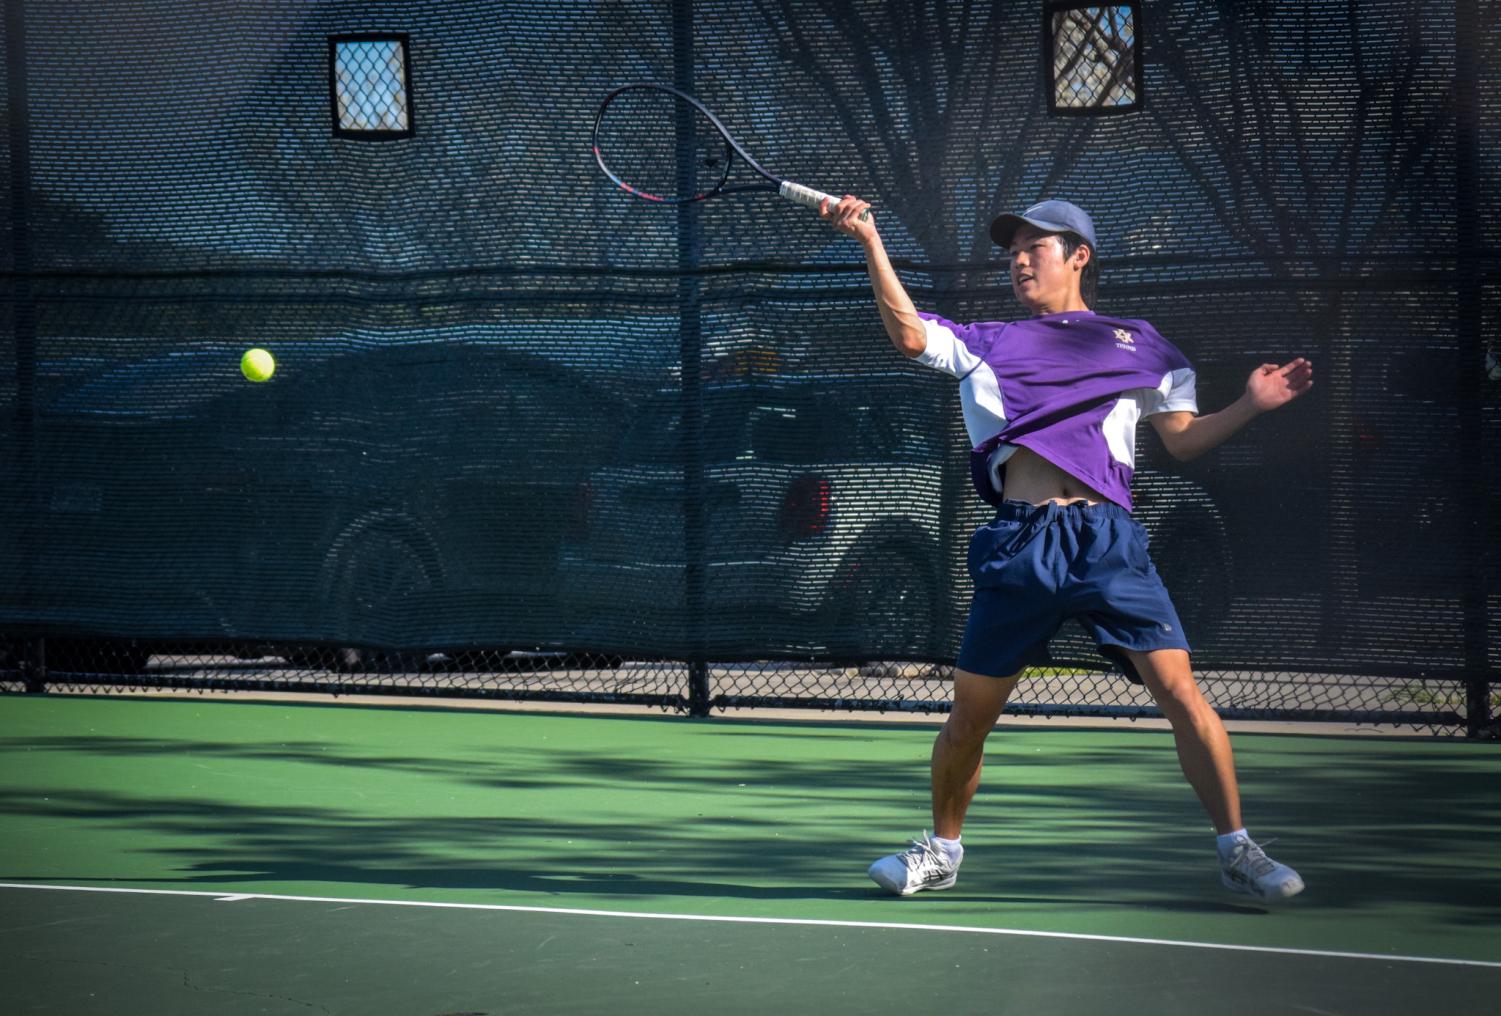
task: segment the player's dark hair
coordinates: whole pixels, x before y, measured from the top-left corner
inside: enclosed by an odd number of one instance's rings
[[[1071,257],[1080,246],[1090,247],[1090,257],[1081,273],[1081,298],[1087,307],[1094,309],[1097,295],[1099,272],[1097,258],[1097,252],[1092,245],[1077,233],[1065,232],[1058,234],[1065,260]]]

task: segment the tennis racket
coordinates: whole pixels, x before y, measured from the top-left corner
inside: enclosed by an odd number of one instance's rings
[[[603,174],[628,193],[644,200],[666,204],[687,204],[725,195],[757,191],[773,191],[801,205],[818,211],[824,200],[837,205],[838,197],[776,176],[750,156],[719,119],[695,98],[666,84],[634,83],[615,89],[606,96],[595,118],[592,141],[595,158]],[[730,181],[737,157],[762,180]],[[867,209],[859,216],[864,221],[870,216]]]

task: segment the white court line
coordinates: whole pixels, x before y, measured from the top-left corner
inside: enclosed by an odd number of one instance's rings
[[[942,932],[1029,937],[1290,955],[1312,957],[1501,968],[1501,962],[1446,958],[1241,945],[1102,935],[966,926],[911,923],[661,913],[511,905],[245,893],[43,884],[0,883],[0,889],[35,890],[198,897],[224,902],[255,900],[369,905],[531,913],[654,920]]]

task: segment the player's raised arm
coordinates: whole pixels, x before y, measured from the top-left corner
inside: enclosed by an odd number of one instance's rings
[[[831,223],[835,229],[859,241],[864,249],[873,290],[884,327],[894,347],[908,357],[915,357],[926,349],[926,333],[915,307],[890,262],[876,228],[873,216],[860,217],[870,208],[869,203],[847,194],[836,204],[825,203],[819,214]]]
[[[1281,407],[1312,388],[1313,364],[1300,356],[1284,365],[1264,364],[1252,372],[1243,395],[1234,403],[1219,412],[1197,417],[1189,413],[1165,413],[1149,417],[1170,454],[1182,461],[1190,460],[1220,445],[1259,415]]]

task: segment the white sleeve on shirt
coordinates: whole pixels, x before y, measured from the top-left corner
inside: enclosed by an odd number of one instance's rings
[[[1197,415],[1198,411],[1196,396],[1196,374],[1192,368],[1183,368],[1166,373],[1158,388],[1144,393],[1146,397],[1143,401],[1142,416],[1150,416],[1158,413],[1186,411]]]
[[[926,336],[926,348],[916,358],[920,363],[946,372],[956,377],[964,378],[983,362],[959,338],[950,327],[925,317],[923,323]]]

